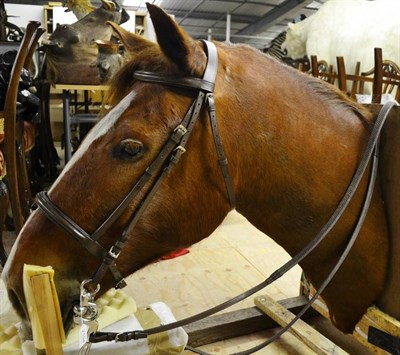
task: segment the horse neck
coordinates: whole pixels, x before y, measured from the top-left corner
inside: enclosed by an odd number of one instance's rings
[[[330,93],[328,87],[326,95],[316,92],[322,88],[314,80],[247,48],[235,47],[232,51],[247,52],[229,56],[220,51],[224,80],[219,89],[228,93],[219,113],[222,135],[236,188],[239,203],[237,209],[254,224],[268,234],[280,236],[282,240],[291,239],[294,235],[315,233],[341,198],[356,167],[360,151],[365,144],[368,134],[362,121],[336,93]],[[245,57],[249,59],[244,71],[235,60]],[[246,79],[237,76],[246,71]]]
[[[226,58],[221,54],[224,81],[220,88],[229,93],[220,105],[221,131],[234,180],[237,198],[237,210],[247,218],[249,222],[272,238],[292,255],[302,249],[321,229],[332,214],[346,190],[368,139],[371,118],[361,119],[345,98],[328,87],[271,59],[261,59],[261,55],[248,50]],[[370,208],[357,241],[347,259],[324,296],[336,324],[342,331],[351,331],[368,306],[376,301],[383,287],[387,270],[388,242],[385,216],[380,189],[376,186]],[[365,194],[367,180],[365,176],[345,213],[327,238],[301,265],[316,287],[320,285],[339,256],[355,225]],[[247,66],[234,65],[235,58],[246,58]],[[233,48],[239,52],[245,50],[238,48]]]

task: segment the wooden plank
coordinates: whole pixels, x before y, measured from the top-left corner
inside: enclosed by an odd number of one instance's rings
[[[76,91],[85,90],[102,91],[106,91],[110,88],[109,87],[108,85],[84,85],[66,84],[53,84],[54,89],[59,90],[78,90]]]
[[[164,301],[173,311],[175,318],[181,319],[204,310],[235,296],[263,281],[265,277],[257,270],[253,268],[251,263],[247,260],[235,249],[223,247],[197,250],[178,258],[162,261],[152,264],[128,277],[128,286],[125,292],[134,298],[137,303],[138,307],[145,307],[150,303]],[[231,311],[254,306],[252,299],[246,299],[228,310]],[[294,295],[284,295],[278,299],[288,297]],[[134,285],[140,284],[140,289]]]
[[[380,348],[385,350],[390,354],[396,355],[400,355],[400,337],[395,337],[381,330],[374,327],[370,326],[368,332],[368,342],[375,345]]]
[[[190,247],[190,253],[175,259],[167,260],[152,264],[140,270],[127,278],[128,286],[125,291],[132,296],[140,307],[145,307],[150,303],[162,300],[171,308],[176,319],[182,319],[188,316],[205,310],[238,294],[264,280],[278,267],[289,259],[289,255],[282,253],[282,248],[248,222],[245,218],[235,211],[232,211],[221,226],[208,238]],[[196,341],[193,346],[201,346],[201,350],[211,353],[227,354],[239,352],[259,344],[276,331],[278,325],[274,324],[265,331],[256,332],[240,337],[232,337],[228,338],[209,331],[210,336],[215,336],[215,342],[202,346],[197,344],[208,343],[210,339],[205,334],[203,338],[194,339],[192,333],[189,339],[189,343]],[[309,348],[294,336],[289,333],[263,351],[262,354],[295,354],[310,355]],[[279,300],[298,295],[298,283],[300,272],[295,271],[295,276],[286,275],[260,294],[267,292],[275,299]],[[249,298],[232,307],[228,311],[237,311],[240,317],[241,310],[254,307],[253,299]],[[242,334],[250,322],[243,321]],[[225,321],[221,319],[221,328],[225,327]],[[223,338],[227,340],[217,341]],[[268,319],[267,315],[262,318]]]
[[[381,329],[394,336],[400,337],[400,321],[390,316],[382,311],[376,307],[369,307],[364,317],[369,320],[370,323],[374,324],[377,328]]]
[[[368,341],[368,336],[370,327],[374,327],[381,331],[386,333],[390,336],[400,338],[400,322],[394,318],[383,312],[375,306],[370,306],[367,310],[365,314],[357,324],[352,335],[357,341],[371,352],[380,355],[386,355],[390,353],[378,347],[378,345],[372,344]],[[324,317],[329,320],[330,318],[328,309],[322,298],[319,297],[313,304],[313,308]],[[310,291],[309,297],[311,298],[316,292],[315,288],[310,283],[309,287]]]
[[[306,323],[300,319],[288,330],[290,332],[299,338],[311,349],[318,354],[322,355],[343,354],[349,354],[322,335]],[[282,326],[286,326],[296,316],[267,295],[262,296],[259,296],[254,299],[255,305]]]
[[[31,284],[39,320],[41,325],[44,340],[46,348],[46,353],[53,355],[63,354],[62,347],[62,343],[57,316],[50,283],[50,278],[48,274],[43,274],[31,277]]]
[[[277,323],[267,315],[259,310],[257,307],[250,307],[244,309],[233,311],[218,315],[212,316],[188,325],[183,328],[189,334],[189,345],[195,347],[231,338],[250,334],[267,329],[277,327]],[[299,296],[280,300],[279,305],[288,309],[296,315],[306,303],[308,299],[303,296]],[[317,311],[311,310],[305,314],[303,318],[309,318],[317,315]]]
[[[369,307],[366,313],[357,325],[352,335],[361,343],[366,347],[372,351],[377,354],[389,354],[384,350],[379,348],[368,341],[368,333],[370,327],[374,327],[394,337],[400,338],[400,321],[399,321],[383,312],[375,307]]]

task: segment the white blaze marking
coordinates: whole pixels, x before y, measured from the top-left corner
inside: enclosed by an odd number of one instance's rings
[[[69,171],[72,167],[84,154],[92,143],[107,133],[114,125],[118,119],[125,111],[129,106],[134,98],[136,94],[134,91],[132,91],[122,100],[104,117],[90,130],[76,152],[74,154],[50,189],[49,192],[54,188],[68,170]]]
[[[80,159],[90,146],[92,142],[106,134],[114,125],[118,119],[130,105],[136,94],[132,91],[122,100],[104,117],[96,125],[87,135],[77,151],[74,154],[72,158],[65,167],[62,172],[52,186],[50,190],[51,190],[68,170]],[[19,239],[18,237],[12,248],[7,262],[2,273],[2,279],[6,282],[9,273],[11,272],[10,267],[18,245]],[[34,211],[25,223],[19,234],[20,236],[26,227],[35,217],[38,211]]]

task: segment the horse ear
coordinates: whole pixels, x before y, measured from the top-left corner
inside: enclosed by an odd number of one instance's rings
[[[105,0],[101,0],[103,8],[105,8],[107,10],[111,11],[115,11],[116,9],[116,4],[112,1]]]
[[[178,68],[189,74],[200,74],[203,72],[206,61],[206,57],[201,45],[187,34],[170,16],[157,6],[147,3],[146,3],[157,37],[158,42],[164,54],[176,64]]]
[[[126,30],[117,24],[107,20],[107,24],[111,26],[116,34],[117,34],[121,41],[124,45],[126,49],[130,54],[134,54],[139,52],[146,48],[153,47],[157,47],[157,45],[141,36],[136,35]]]

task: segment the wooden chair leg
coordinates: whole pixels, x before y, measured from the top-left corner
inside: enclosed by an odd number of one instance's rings
[[[314,77],[318,77],[319,74],[318,69],[318,61],[317,56],[313,55],[311,55],[311,72]]]
[[[9,196],[7,187],[4,182],[5,181],[0,180],[0,263],[3,268],[7,259],[7,254],[4,247],[3,238],[3,230],[7,214],[9,203]]]
[[[346,71],[344,62],[344,58],[342,56],[338,56],[337,59],[338,79],[338,85],[340,90],[346,94],[347,94],[347,88],[346,75]]]
[[[54,144],[50,120],[49,100],[50,96],[50,83],[46,80],[40,80],[37,84],[38,96],[40,99],[40,122],[38,131],[37,150],[44,167],[44,174],[47,181],[54,181],[58,174],[57,166],[61,162]]]
[[[361,93],[359,89],[358,90],[359,85],[359,81],[358,81],[355,79],[354,78],[352,85],[350,97],[355,100],[356,99],[356,95],[357,93]],[[360,75],[360,62],[357,62],[356,65],[354,75],[355,77],[359,77]]]
[[[374,58],[375,64],[374,69],[373,90],[372,99],[372,103],[376,103],[380,104],[381,102],[382,93],[383,73],[383,68],[382,49],[380,48],[375,48],[374,51]]]

